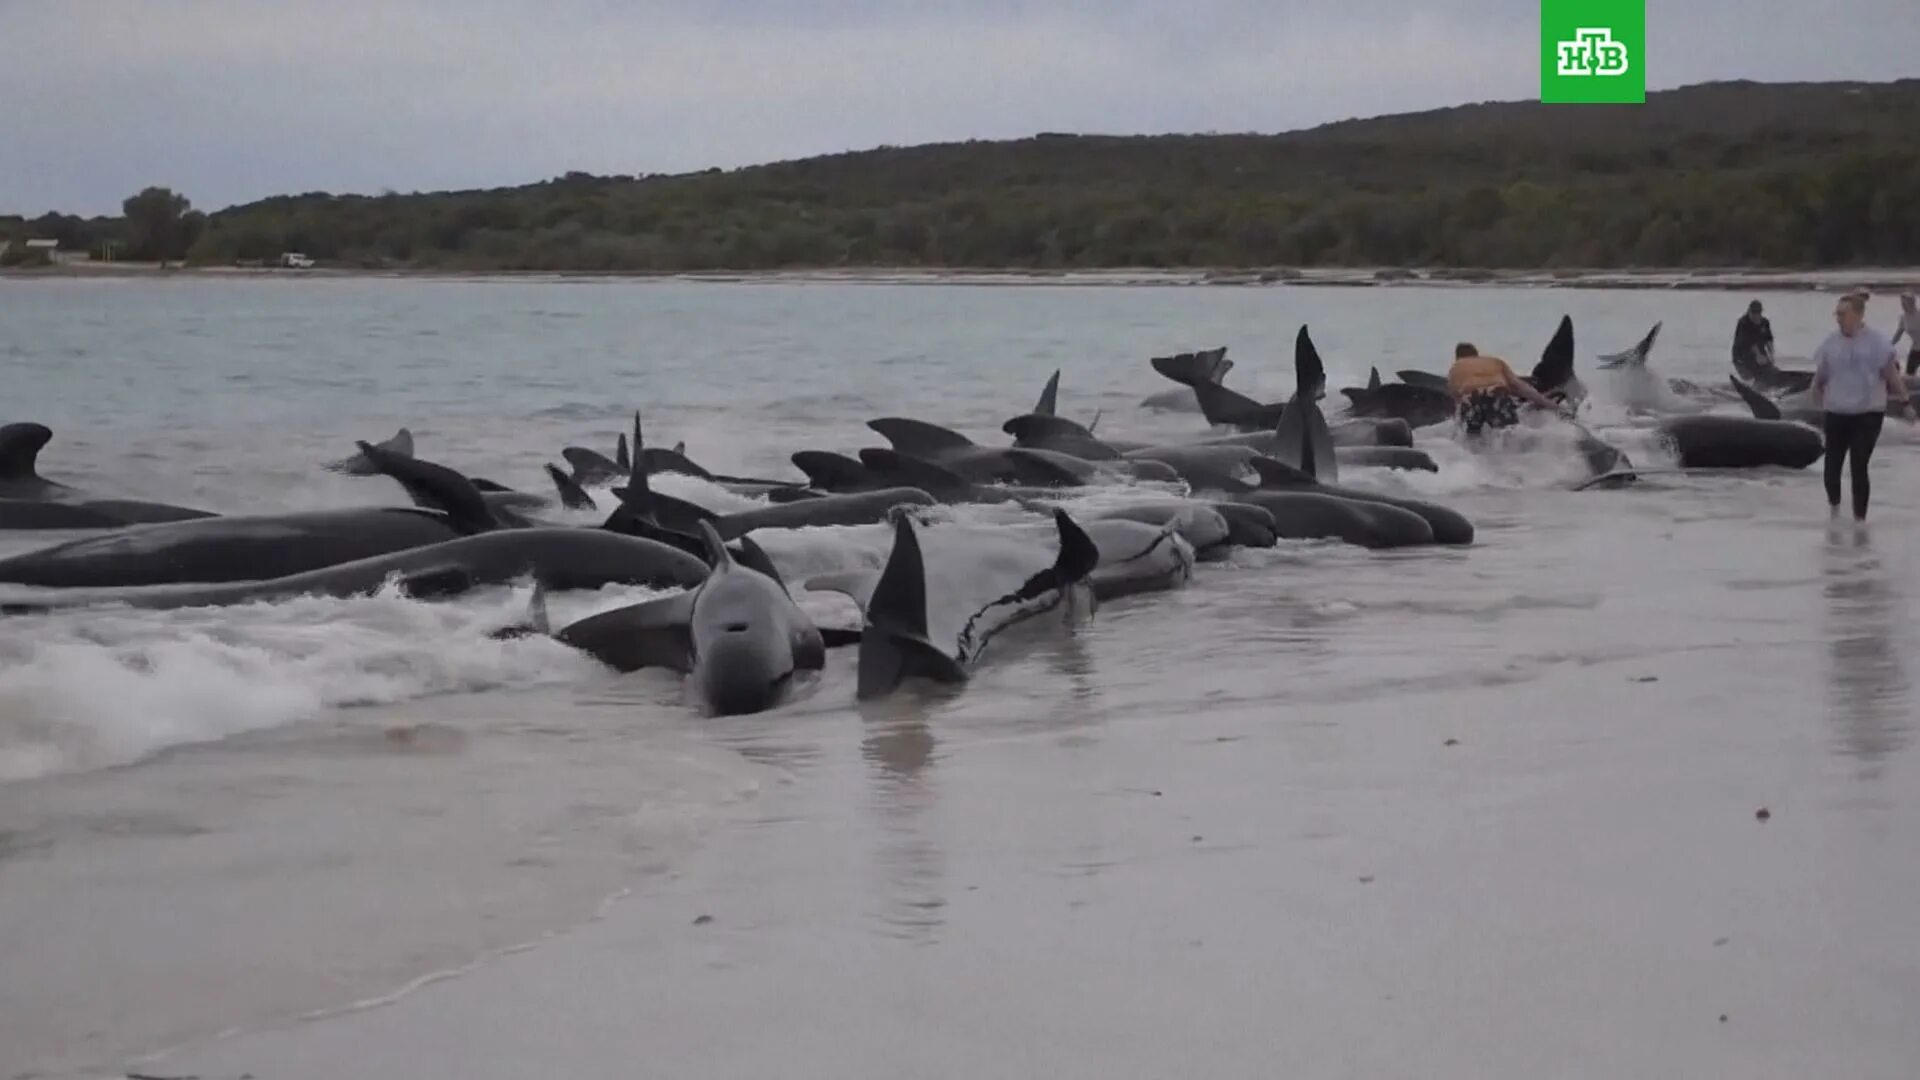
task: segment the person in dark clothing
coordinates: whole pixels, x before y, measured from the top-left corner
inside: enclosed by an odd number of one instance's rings
[[[1745,315],[1737,321],[1732,348],[1732,361],[1736,371],[1751,380],[1753,371],[1773,367],[1774,339],[1769,320],[1764,317],[1761,301],[1755,300],[1749,304]]]

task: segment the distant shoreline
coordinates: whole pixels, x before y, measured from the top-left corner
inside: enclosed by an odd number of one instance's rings
[[[1129,268],[1067,270],[883,267],[718,271],[542,271],[418,269],[171,267],[163,271],[155,264],[115,263],[70,263],[51,267],[0,269],[0,280],[166,278],[273,280],[380,278],[462,281],[684,281],[723,284],[811,283],[909,285],[1038,286],[1382,287],[1403,286],[1452,287],[1494,286],[1546,288],[1810,291],[1862,288],[1878,294],[1920,289],[1920,267],[1872,267],[1783,270],[1750,268],[1596,269],[1541,270],[1356,268],[1267,269],[1190,268],[1177,270]]]

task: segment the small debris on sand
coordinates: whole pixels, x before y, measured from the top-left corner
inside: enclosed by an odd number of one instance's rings
[[[698,926],[711,924],[714,920],[710,914],[703,914],[696,917],[693,921],[693,925]]]
[[[1756,820],[1763,822],[1770,820],[1771,815],[1770,811],[1765,807],[1761,807],[1755,813]]]

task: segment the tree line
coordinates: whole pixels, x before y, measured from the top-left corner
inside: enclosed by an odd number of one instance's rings
[[[1650,95],[1644,107],[1494,103],[1335,124],[1282,135],[1070,136],[884,148],[732,170],[679,175],[597,176],[577,172],[523,187],[417,194],[280,196],[202,216],[170,192],[155,188],[129,200],[123,219],[41,218],[29,224],[85,246],[112,238],[134,252],[210,265],[273,259],[288,250],[347,267],[482,270],[662,271],[876,266],[982,268],[1423,266],[1446,267],[1819,266],[1920,261],[1920,79],[1878,84],[1708,84]]]

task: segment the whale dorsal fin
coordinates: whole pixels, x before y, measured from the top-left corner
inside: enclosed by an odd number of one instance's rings
[[[868,427],[888,440],[894,449],[904,454],[926,457],[972,448],[976,445],[965,436],[941,426],[909,418],[889,417],[869,421]]]
[[[894,514],[894,542],[887,561],[865,604],[866,618],[858,655],[857,699],[868,700],[891,692],[909,675],[923,675],[944,682],[963,682],[967,675],[959,662],[928,640],[927,599],[924,558],[909,514]]]
[[[469,534],[492,531],[502,527],[502,522],[493,512],[478,489],[464,476],[449,468],[426,460],[404,456],[360,440],[356,445],[362,455],[378,472],[398,482],[417,505],[444,513],[455,528]]]
[[[574,470],[573,475],[577,482],[599,484],[626,474],[631,470],[631,464],[622,465],[616,463],[597,451],[577,446],[569,446],[562,449],[561,455]]]
[[[1053,416],[1057,414],[1057,395],[1061,372],[1057,368],[1046,383],[1033,411],[1036,415]]]
[[[1378,391],[1382,385],[1382,381],[1379,373],[1377,367],[1371,367],[1369,379],[1367,386],[1367,391]]]
[[[614,463],[621,469],[631,469],[631,459],[629,445],[626,434],[623,432],[618,435]]]
[[[1296,380],[1295,399],[1316,400],[1323,396],[1326,383],[1326,373],[1324,364],[1309,334],[1308,327],[1303,324],[1296,336],[1296,354],[1295,358]]]
[[[695,536],[699,522],[714,520],[718,515],[695,504],[651,491],[646,466],[648,458],[644,443],[640,412],[636,411],[634,416],[631,465],[627,485],[613,489],[613,493],[622,503],[602,528],[657,539],[686,548],[685,539]],[[661,530],[673,535],[665,536],[653,535],[648,529]]]
[[[707,480],[715,479],[714,474],[688,459],[681,449],[667,450],[648,448],[641,451],[646,473],[677,473]]]
[[[1574,369],[1574,332],[1570,316],[1563,315],[1554,335],[1543,351],[1541,359],[1532,371],[1530,381],[1534,387],[1544,393],[1561,388],[1572,378]]]
[[[38,423],[22,422],[0,426],[0,479],[11,480],[39,479],[36,470],[38,453],[52,439],[51,429]]]
[[[837,491],[859,487],[871,480],[866,466],[842,454],[816,450],[806,450],[793,453],[790,460],[807,478],[810,485],[823,491]]]
[[[589,494],[570,476],[556,466],[549,463],[544,466],[555,486],[563,506],[571,510],[595,509],[597,505]]]

